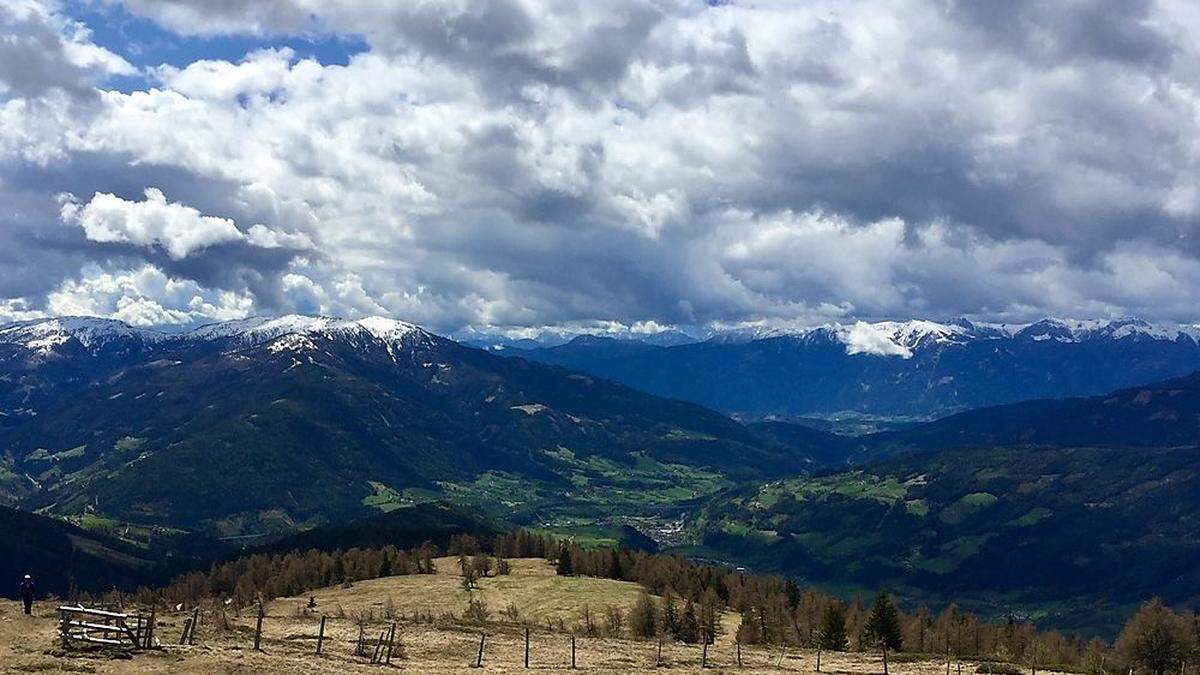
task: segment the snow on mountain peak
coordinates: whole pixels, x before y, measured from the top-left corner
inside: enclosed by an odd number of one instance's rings
[[[417,326],[409,323],[380,316],[371,316],[356,321],[357,324],[376,337],[386,342],[392,342],[415,333],[425,333]]]
[[[379,340],[392,347],[415,336],[429,336],[426,332],[412,324],[377,316],[351,320],[320,316],[286,315],[277,317],[260,317],[209,324],[184,333],[172,334],[155,330],[133,327],[119,320],[90,317],[65,317],[24,321],[0,326],[0,343],[14,343],[43,354],[49,354],[73,338],[89,350],[94,351],[106,345],[127,341],[139,341],[145,345],[178,342],[228,342],[243,348],[267,344],[286,335],[358,338],[364,340]]]
[[[228,339],[248,346],[264,344],[286,335],[323,336],[327,337],[367,335],[391,345],[407,337],[428,334],[413,324],[378,316],[374,316],[356,320],[351,320],[322,316],[312,316],[291,314],[272,318],[259,317],[213,324],[199,328],[185,335],[191,338],[205,340]]]
[[[909,358],[921,347],[932,345],[964,344],[971,341],[1001,339],[1016,339],[1073,343],[1096,339],[1147,339],[1171,341],[1187,338],[1200,344],[1200,325],[1153,324],[1140,319],[1080,320],[1049,318],[1026,324],[985,323],[959,318],[944,323],[919,319],[904,321],[856,322],[852,324],[833,323],[811,328],[780,328],[760,323],[747,325],[715,334],[710,340],[717,342],[745,342],[782,337],[804,340],[826,339],[844,345],[847,354],[860,354]]]
[[[145,343],[157,343],[171,338],[168,334],[155,330],[133,327],[119,320],[77,316],[23,321],[0,326],[0,342],[22,344],[30,349],[41,352],[47,352],[73,338],[87,348],[96,348],[115,339],[138,339]]]

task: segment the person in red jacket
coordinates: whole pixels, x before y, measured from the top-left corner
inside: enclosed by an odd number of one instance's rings
[[[35,586],[31,576],[26,573],[19,589],[21,598],[23,602],[25,614],[30,616],[35,594]]]

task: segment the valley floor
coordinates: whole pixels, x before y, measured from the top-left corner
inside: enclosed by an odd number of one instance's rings
[[[492,615],[487,626],[466,625],[460,620],[468,597],[460,585],[454,559],[440,558],[436,575],[392,577],[355,583],[351,588],[326,588],[300,597],[276,600],[266,606],[261,653],[253,650],[254,611],[236,613],[206,609],[193,645],[176,645],[187,613],[179,612],[159,616],[157,633],[164,646],[125,658],[99,653],[82,654],[61,649],[57,637],[55,604],[40,602],[33,617],[22,616],[18,602],[0,601],[0,672],[189,673],[257,673],[376,672],[385,667],[368,663],[375,641],[395,616],[398,649],[391,668],[418,673],[479,672],[472,668],[482,631],[487,634],[482,670],[500,672],[523,672],[524,620],[531,624],[531,664],[533,671],[570,669],[570,631],[578,627],[583,606],[591,607],[599,622],[607,604],[627,609],[640,593],[636,584],[578,577],[557,577],[551,565],[541,560],[512,560],[512,575],[483,579],[474,597],[483,599]],[[661,667],[655,668],[657,642],[586,636],[577,637],[577,668],[591,672],[699,672],[703,653],[699,645],[664,644]],[[737,668],[734,634],[739,617],[726,614],[722,634],[708,652],[709,669],[751,673],[814,672],[816,655],[813,651],[788,649],[781,657],[779,650],[748,646],[742,647],[743,668]],[[854,675],[882,674],[882,665],[877,655],[824,652],[821,672]],[[943,675],[946,661],[901,655],[889,665],[894,675]],[[354,656],[359,620],[366,622],[367,657]],[[320,613],[327,616],[323,655],[314,654]],[[516,609],[517,623],[499,613],[510,606]],[[975,673],[976,664],[963,662],[961,673]],[[310,595],[316,600],[317,610],[305,609]]]

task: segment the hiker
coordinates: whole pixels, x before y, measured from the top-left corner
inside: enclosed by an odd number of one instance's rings
[[[35,593],[35,586],[31,576],[26,574],[19,588],[24,607],[24,614],[30,616]]]

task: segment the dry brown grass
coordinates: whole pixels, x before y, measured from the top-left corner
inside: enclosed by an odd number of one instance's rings
[[[588,603],[599,612],[608,603],[628,608],[641,590],[635,584],[596,579],[556,577],[553,568],[541,560],[514,560],[511,576],[482,579],[474,595],[487,602],[494,622],[482,627],[464,625],[448,615],[461,616],[469,594],[461,588],[454,559],[441,559],[437,575],[395,577],[355,583],[351,588],[326,588],[301,597],[276,600],[267,606],[262,653],[252,651],[253,611],[228,615],[228,629],[221,628],[216,610],[208,609],[192,646],[172,645],[135,655],[133,659],[112,659],[104,655],[66,656],[57,647],[53,606],[41,605],[35,617],[23,617],[17,604],[0,600],[0,672],[191,673],[251,673],[378,672],[382,668],[353,655],[359,629],[355,617],[368,616],[364,631],[370,646],[390,622],[383,615],[390,604],[398,620],[398,642],[403,646],[404,658],[393,658],[393,668],[416,673],[471,673],[481,630],[488,634],[483,664],[485,672],[523,672],[523,626],[501,618],[499,611],[510,604],[516,607],[519,619],[531,621],[531,669],[565,671],[570,665],[570,634],[556,629],[560,619],[569,631],[579,620],[579,608]],[[702,648],[683,644],[664,644],[662,667],[655,668],[657,645],[653,642],[580,635],[577,639],[579,669],[590,672],[699,672]],[[709,666],[716,672],[731,670],[748,673],[814,672],[815,653],[790,649],[781,656],[778,650],[743,647],[743,668],[737,668],[732,637],[738,617],[725,616],[725,634],[709,651]],[[873,654],[824,654],[822,672],[850,675],[883,673],[880,661]],[[894,675],[944,675],[944,661],[914,661],[890,665]],[[158,634],[166,644],[178,640],[185,614],[162,615]],[[314,656],[319,615],[303,611],[309,595],[316,596],[317,610],[328,618],[322,657]],[[435,622],[413,621],[414,614],[433,615]],[[963,673],[974,673],[975,664],[964,664]],[[556,630],[545,629],[548,618]]]

